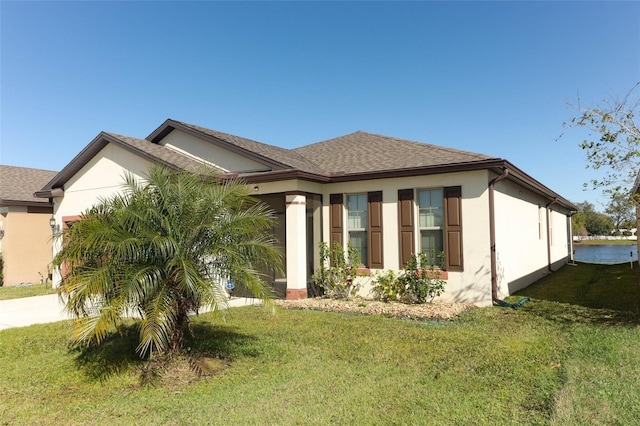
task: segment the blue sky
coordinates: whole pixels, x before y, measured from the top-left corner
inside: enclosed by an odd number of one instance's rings
[[[624,95],[640,78],[640,2],[116,2],[0,2],[0,164],[60,170],[102,130],[144,138],[168,117],[283,147],[292,148],[361,130],[503,157],[571,201],[589,200],[602,209],[599,191],[583,191],[582,184],[590,179],[585,156],[578,145],[585,134],[574,129],[557,139],[573,112],[567,106],[578,98],[593,105],[610,94]]]

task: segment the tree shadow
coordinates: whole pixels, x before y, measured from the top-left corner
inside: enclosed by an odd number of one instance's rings
[[[575,304],[537,299],[533,299],[518,309],[528,312],[528,313],[562,325],[571,326],[583,324],[588,325],[611,326],[636,326],[640,324],[640,312],[636,311],[627,311],[587,307]],[[519,300],[521,298],[513,296],[507,299],[512,302]]]
[[[638,268],[630,269],[627,264],[617,264],[613,265],[578,263],[574,265],[567,265],[559,270],[520,290],[511,297],[516,300],[525,296],[531,297],[534,301],[545,301],[545,303],[532,303],[536,307],[534,311],[546,318],[568,323],[581,323],[612,325],[636,325],[640,323],[640,272]]]
[[[71,349],[75,354],[75,362],[77,367],[91,379],[102,381],[114,376],[133,371],[143,375],[148,373],[150,361],[145,358],[140,358],[136,351],[139,341],[140,324],[136,323],[121,326],[118,332],[110,333],[99,345],[79,346]],[[193,338],[185,329],[184,354],[193,359],[214,358],[224,360],[228,363],[239,357],[258,357],[261,351],[251,343],[256,337],[239,332],[237,327],[222,326],[204,323],[192,324]]]
[[[71,351],[76,353],[75,358],[76,366],[81,370],[89,377],[95,380],[105,380],[112,376],[122,374],[134,368],[141,366],[145,361],[139,357],[135,350],[138,345],[139,333],[139,324],[134,324],[121,326],[118,332],[111,333],[99,344],[92,344],[88,346],[77,346],[72,348]]]

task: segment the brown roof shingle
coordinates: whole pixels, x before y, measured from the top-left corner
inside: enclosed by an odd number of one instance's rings
[[[327,173],[334,174],[362,173],[427,167],[434,166],[467,163],[481,161],[496,158],[481,154],[458,150],[450,148],[359,131],[347,135],[301,147],[292,151],[301,155],[321,168]]]
[[[212,137],[225,142],[238,148],[242,151],[248,154],[256,154],[261,157],[275,163],[281,169],[294,169],[322,175],[324,171],[311,161],[293,150],[286,149],[276,146],[263,143],[233,135],[209,129],[199,126],[175,120],[169,120],[169,122],[173,122],[195,131]]]
[[[41,188],[55,176],[58,172],[53,171],[38,169],[5,165],[0,165],[0,206],[6,206],[20,204],[29,204],[44,205],[48,204],[48,200],[34,197],[33,193]]]

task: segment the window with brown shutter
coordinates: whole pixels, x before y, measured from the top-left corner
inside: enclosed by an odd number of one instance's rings
[[[446,264],[446,269],[450,271],[463,271],[462,223],[461,204],[462,197],[460,185],[453,187],[444,187],[445,226],[445,242]]]
[[[418,230],[417,247],[417,252],[423,252],[429,256],[435,251],[436,255],[441,252],[445,253],[444,269],[451,271],[463,271],[462,223],[461,204],[461,186],[438,189],[424,189],[415,191],[411,189],[398,190],[399,253],[400,259],[400,265],[403,269],[412,255],[416,253],[416,246],[415,231]],[[416,207],[418,212],[418,220],[416,224],[414,219]],[[437,258],[429,259],[436,265],[440,264]]]
[[[368,203],[368,225],[369,247],[369,262],[368,267],[376,269],[383,269],[383,240],[382,195],[382,191],[377,191],[367,193]]]
[[[403,189],[398,191],[399,244],[400,266],[404,268],[412,255],[415,254],[414,241],[414,189]]]

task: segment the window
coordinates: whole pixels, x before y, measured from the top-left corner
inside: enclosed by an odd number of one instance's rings
[[[412,255],[419,251],[429,254],[434,250],[436,254],[445,252],[445,269],[451,271],[463,271],[462,222],[461,206],[462,202],[461,186],[454,186],[435,189],[425,190],[403,189],[398,190],[398,206],[399,258],[401,267],[405,266]],[[439,265],[439,259],[435,259],[435,265]],[[420,233],[416,238],[416,232]],[[416,223],[416,213],[418,214]]]
[[[351,245],[359,250],[361,257],[361,264],[367,267],[375,269],[383,269],[383,224],[382,213],[383,209],[382,190],[357,194],[330,194],[330,245],[337,243],[344,247],[345,240],[351,243]],[[348,233],[344,239],[344,232]]]
[[[444,232],[443,219],[444,212],[443,193],[443,189],[432,189],[428,190],[418,190],[418,211],[419,219],[418,223],[420,235],[419,242],[419,251],[426,254],[433,265],[439,265],[438,255],[444,251],[443,232]]]
[[[368,248],[367,227],[368,221],[367,194],[352,194],[347,196],[347,224],[348,240],[354,248],[359,250],[361,258],[361,264],[368,265]]]

